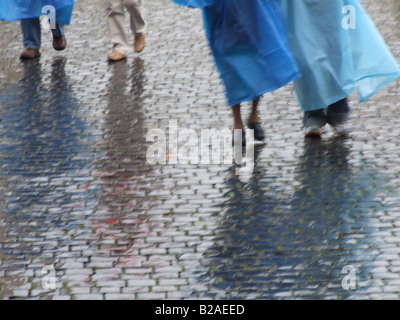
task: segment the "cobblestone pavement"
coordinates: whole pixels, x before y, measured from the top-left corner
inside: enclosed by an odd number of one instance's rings
[[[0,22],[0,292],[0,299],[368,299],[400,299],[400,92],[399,83],[394,83],[366,103],[358,104],[352,95],[351,137],[339,140],[329,131],[321,141],[304,141],[300,113],[291,85],[263,97],[261,112],[267,135],[266,145],[255,147],[256,165],[245,175],[236,175],[236,165],[217,164],[183,164],[170,149],[167,164],[153,164],[146,154],[153,141],[146,138],[149,132],[168,132],[176,124],[179,131],[189,128],[199,134],[204,129],[230,128],[232,119],[204,35],[200,11],[178,7],[169,0],[147,0],[148,44],[143,53],[130,55],[127,61],[110,65],[105,62],[111,48],[107,35],[102,1],[86,0],[77,2],[72,25],[67,28],[68,49],[62,53],[53,51],[49,34],[43,30],[42,57],[36,62],[22,63],[17,59],[22,48],[19,23]],[[397,0],[364,0],[365,5],[396,56],[400,54],[400,6]]]

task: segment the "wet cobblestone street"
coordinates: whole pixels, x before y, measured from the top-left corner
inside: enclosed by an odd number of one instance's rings
[[[146,135],[154,129],[167,133],[175,123],[178,130],[193,130],[200,136],[200,130],[231,128],[232,118],[205,37],[200,11],[179,7],[168,0],[146,0],[148,26],[147,46],[141,54],[131,53],[126,61],[108,64],[106,58],[111,49],[107,33],[103,1],[85,0],[76,4],[71,25],[66,28],[68,48],[60,53],[52,50],[50,32],[43,30],[40,60],[19,62],[22,44],[19,24],[0,21],[0,299],[161,299],[400,299],[400,82],[393,83],[363,105],[352,95],[351,135],[346,138],[337,138],[329,130],[320,141],[304,140],[301,113],[291,85],[264,96],[260,108],[266,135],[266,145],[256,145],[254,170],[238,176],[236,164],[183,164],[172,151],[166,164],[153,164],[146,155],[151,143]],[[375,1],[365,0],[364,4],[396,57],[400,57],[400,3],[396,0]],[[43,268],[49,267],[55,270],[56,288],[45,288]],[[354,271],[356,288],[343,286],[347,268]]]

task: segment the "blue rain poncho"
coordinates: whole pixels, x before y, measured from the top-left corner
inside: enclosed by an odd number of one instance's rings
[[[0,20],[16,21],[28,18],[36,18],[49,13],[42,9],[46,6],[52,6],[56,11],[56,22],[62,24],[70,24],[74,4],[76,0],[0,0]]]
[[[172,0],[175,2],[180,5],[192,8],[200,8],[202,9],[208,6],[214,5],[217,0]]]
[[[275,90],[301,76],[290,50],[286,34],[285,17],[280,4],[280,0],[172,0],[179,4],[195,8],[202,8],[206,33],[216,65],[226,89],[226,94],[229,105],[233,106],[242,102],[253,100],[265,93]]]
[[[308,111],[321,109],[352,94],[358,87],[359,101],[362,102],[370,98],[377,92],[400,76],[400,71],[396,61],[373,22],[363,8],[358,0],[282,0],[282,4],[287,17],[288,39],[302,76],[293,83],[300,104],[303,111]]]

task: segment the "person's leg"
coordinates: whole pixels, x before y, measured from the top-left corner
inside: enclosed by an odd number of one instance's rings
[[[242,145],[246,145],[245,132],[245,128],[241,115],[241,106],[242,105],[238,104],[231,107],[232,111],[233,119],[233,143],[240,140],[241,138]]]
[[[242,120],[241,113],[241,105],[239,104],[232,106],[233,124],[233,128],[234,130],[239,129],[244,130],[244,124]]]
[[[57,37],[58,38],[63,37],[61,36],[65,36],[64,26],[65,25],[56,23],[55,27],[56,27],[55,29],[51,29],[53,36]]]
[[[55,29],[51,29],[53,36],[53,48],[58,51],[64,50],[65,49],[67,44],[66,42],[64,28],[64,26],[65,25],[56,23],[55,27],[57,27]]]
[[[306,130],[305,136],[308,137],[320,137],[322,133],[322,128],[326,125],[327,121],[326,115],[324,109],[318,109],[320,110],[309,111],[305,111],[303,117],[303,123]]]
[[[143,0],[124,0],[125,5],[130,14],[130,26],[133,33],[135,37],[135,42],[134,46],[136,52],[140,52],[145,48],[145,43],[146,23],[144,17],[144,7]]]
[[[23,35],[23,43],[25,48],[30,48],[39,50],[41,45],[41,29],[40,22],[39,18],[30,18],[28,19],[22,19],[21,22],[21,27]]]
[[[110,39],[113,45],[114,52],[107,58],[110,60],[121,60],[126,58],[129,50],[129,47],[127,43],[125,31],[125,16],[123,0],[105,0],[106,13],[107,19],[107,25]]]
[[[259,119],[258,107],[260,99],[260,96],[252,101],[252,106],[250,114],[248,120],[248,128],[254,130],[254,139],[259,141],[264,140],[265,136],[264,131],[262,127],[260,117]]]
[[[348,120],[350,112],[350,109],[347,98],[345,98],[330,105],[328,108],[327,117],[328,115],[328,123],[333,125],[338,124],[342,124],[346,122]]]
[[[143,0],[124,0],[124,4],[129,12],[130,14],[130,26],[132,31],[135,36],[142,35],[146,33],[146,23],[144,17],[144,7]]]
[[[350,109],[347,98],[340,100],[329,106],[328,105],[327,118],[327,122],[334,128],[337,133],[342,134],[346,134],[348,131],[346,127],[345,128],[345,123],[348,121],[350,113]]]
[[[249,125],[251,123],[256,123],[260,122],[260,120],[258,110],[258,106],[260,99],[260,97],[259,97],[252,101],[252,106],[248,121]]]
[[[23,35],[23,44],[25,48],[20,57],[24,59],[32,59],[40,55],[39,50],[41,46],[41,27],[39,18],[31,18],[27,19],[21,19],[21,28]]]

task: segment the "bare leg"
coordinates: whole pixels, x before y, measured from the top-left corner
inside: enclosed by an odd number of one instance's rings
[[[253,123],[259,123],[260,121],[259,115],[258,112],[258,106],[260,99],[260,97],[259,97],[252,101],[252,107],[250,115],[248,121],[248,123],[252,124]]]
[[[241,115],[241,105],[239,104],[232,106],[233,121],[234,121],[233,125],[233,129],[244,129],[244,126]]]
[[[254,131],[254,136],[255,140],[261,141],[265,139],[265,136],[264,131],[261,124],[261,120],[259,116],[258,109],[259,102],[260,100],[260,96],[252,101],[252,107],[250,115],[248,119],[248,124],[247,122],[249,129],[255,130]]]
[[[245,128],[241,115],[241,106],[242,105],[239,104],[232,106],[233,122],[233,138],[232,143],[239,143],[240,140],[243,147],[246,145]]]

